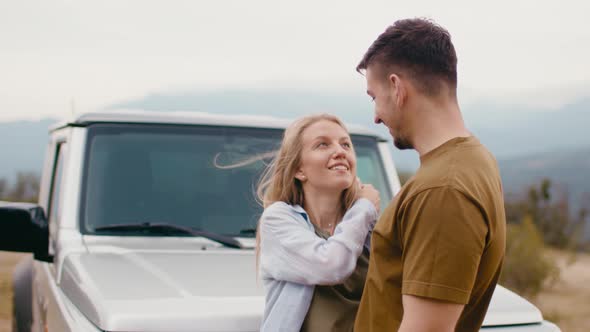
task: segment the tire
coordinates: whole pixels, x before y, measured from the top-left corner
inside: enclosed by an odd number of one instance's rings
[[[27,257],[19,262],[16,266],[13,272],[13,311],[12,328],[13,332],[30,332],[32,323],[32,293],[33,257]]]

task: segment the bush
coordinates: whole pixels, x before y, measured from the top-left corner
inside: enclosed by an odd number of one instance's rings
[[[40,178],[38,174],[33,172],[17,172],[16,180],[11,187],[6,179],[0,178],[0,200],[8,201],[29,202],[37,202],[39,193],[40,182]]]
[[[554,259],[547,255],[544,247],[543,238],[530,216],[526,216],[520,224],[509,224],[507,232],[506,255],[500,281],[502,285],[526,297],[535,297],[542,289],[546,283],[556,281],[559,277],[559,269]]]
[[[518,224],[526,217],[536,226],[544,243],[553,247],[569,250],[576,249],[583,249],[585,245],[583,235],[587,217],[588,217],[588,208],[587,203],[582,202],[582,206],[575,212],[570,203],[569,192],[565,189],[555,192],[552,184],[549,179],[545,179],[538,185],[529,187],[525,196],[520,198],[508,197],[505,201],[507,223]]]

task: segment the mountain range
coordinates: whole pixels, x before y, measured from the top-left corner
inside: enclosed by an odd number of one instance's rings
[[[553,178],[554,182],[565,185],[573,196],[590,191],[590,180],[586,177],[590,169],[590,134],[587,129],[590,124],[590,96],[554,110],[532,109],[521,106],[499,104],[488,102],[461,106],[467,126],[498,158],[506,190],[514,192],[545,177]],[[359,94],[284,90],[236,90],[190,93],[152,94],[139,99],[120,102],[109,106],[104,109],[126,108],[164,111],[169,110],[190,110],[229,114],[254,114],[293,118],[312,112],[328,112],[338,115],[347,122],[363,125],[380,133],[385,137],[389,137],[384,126],[372,124],[372,106],[367,97]],[[21,121],[0,123],[0,150],[2,154],[0,161],[0,178],[13,179],[17,171],[41,172],[47,138],[48,127],[57,119],[45,119],[37,121]],[[398,170],[413,172],[419,163],[416,152],[392,149]]]

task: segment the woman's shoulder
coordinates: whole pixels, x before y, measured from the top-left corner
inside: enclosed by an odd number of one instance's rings
[[[273,220],[278,219],[282,220],[286,219],[290,219],[298,221],[305,220],[306,213],[301,206],[297,205],[292,205],[286,202],[282,201],[277,201],[266,207],[263,212],[262,216],[262,220]]]
[[[305,211],[298,205],[292,205],[286,202],[282,201],[276,201],[265,208],[263,213],[291,213],[296,214],[305,213]]]
[[[293,205],[283,201],[278,201],[274,202],[265,208],[265,210],[284,209],[293,208]]]

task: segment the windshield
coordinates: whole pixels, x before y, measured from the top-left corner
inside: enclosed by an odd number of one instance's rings
[[[255,237],[254,229],[263,210],[255,198],[255,188],[261,174],[280,144],[283,130],[210,126],[148,125],[119,124],[98,124],[89,126],[88,145],[85,158],[81,222],[82,233],[101,235],[109,234],[150,236],[142,232],[136,234],[128,229],[124,232],[116,228],[100,231],[101,227],[120,224],[162,223],[224,235],[246,237]],[[391,197],[377,147],[377,141],[374,137],[352,136],[357,155],[358,175],[364,183],[372,183],[381,193],[381,201],[384,206]]]

